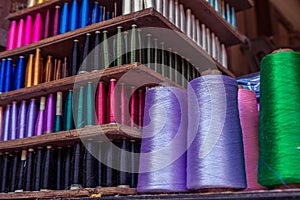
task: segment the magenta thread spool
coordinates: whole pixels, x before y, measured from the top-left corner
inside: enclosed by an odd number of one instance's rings
[[[41,13],[37,13],[35,17],[34,24],[33,23],[32,37],[32,41],[33,43],[36,42],[40,41],[42,38],[42,18]]]
[[[17,23],[15,20],[11,22],[9,31],[8,33],[7,46],[6,50],[10,50],[14,49],[16,45],[17,29]]]
[[[146,94],[144,124],[142,135],[142,141],[139,170],[137,191],[140,193],[151,193],[174,192],[182,192],[187,191],[186,186],[186,143],[187,121],[187,108],[186,91],[177,88],[167,87],[156,87],[147,91]],[[168,119],[172,115],[172,120]]]
[[[45,15],[44,26],[44,33],[43,38],[48,38],[50,35],[50,11],[48,8]]]
[[[242,129],[243,137],[244,151],[245,165],[247,185],[247,189],[252,190],[259,189],[263,189],[265,188],[258,184],[257,178],[258,156],[259,152],[258,151],[258,115],[259,117],[257,106],[256,93],[252,91],[244,89],[239,89],[238,96],[238,102],[240,121]]]
[[[33,24],[31,15],[27,15],[25,25],[25,32],[24,41],[24,45],[27,45],[31,43],[32,42],[31,38],[32,40],[32,28]]]
[[[17,32],[16,36],[17,34],[16,43],[16,48],[18,48],[22,46],[23,46],[25,38],[24,39],[25,31],[25,24],[24,19],[20,19],[18,25]]]
[[[53,23],[52,32],[52,36],[56,36],[58,33],[59,27],[60,11],[60,6],[55,6],[54,16]]]

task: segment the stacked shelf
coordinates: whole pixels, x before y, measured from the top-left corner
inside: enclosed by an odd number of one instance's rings
[[[135,13],[121,16],[66,33],[45,39],[35,43],[5,52],[0,53],[0,59],[5,58],[9,58],[17,59],[20,55],[25,56],[34,53],[36,48],[40,48],[43,56],[51,55],[55,57],[62,57],[66,55],[66,49],[71,49],[73,44],[73,40],[76,39],[82,44],[87,33],[106,30],[110,32],[114,33],[117,26],[122,26],[124,30],[130,30],[132,24],[136,24],[138,28],[155,27],[164,28],[170,30],[175,34],[171,40],[168,36],[158,35],[154,30],[151,34],[168,44],[168,48],[171,48],[188,59],[200,72],[210,69],[218,69],[224,74],[235,77],[234,73],[224,67],[210,56],[200,47],[183,33],[171,22],[153,8],[149,8]],[[0,94],[0,106],[4,106],[13,101],[17,101],[24,100],[44,95],[58,91],[64,91],[73,88],[75,83],[91,81],[100,79],[107,82],[112,78],[120,79],[124,74],[131,73],[135,79],[126,79],[125,83],[129,85],[143,85],[144,87],[158,85],[160,84],[181,87],[169,79],[164,77],[143,65],[137,63],[131,64],[110,68],[96,72],[92,72],[45,83],[30,87],[6,93]],[[92,138],[100,141],[105,137],[112,139],[126,138],[131,139],[140,140],[141,136],[141,130],[118,124],[106,124],[108,125],[91,126],[80,129],[50,134],[4,142],[0,142],[0,152],[15,150],[25,149],[29,147],[44,146],[49,144],[53,146],[71,144],[81,139],[88,139]],[[190,8],[194,12],[198,18],[220,37],[220,41],[227,46],[243,43],[246,38],[236,30],[228,23],[204,0],[195,0],[187,1],[179,0],[179,2],[184,4],[186,8]],[[12,198],[17,199],[56,198],[66,197],[67,198],[94,197],[108,196],[117,194],[124,195],[137,195],[136,189],[128,188],[116,188],[109,188],[84,189],[65,191],[27,192],[11,194],[0,194],[0,199],[8,199]],[[29,14],[34,15],[39,12],[55,7],[71,0],[49,0],[42,4],[13,13],[7,17],[11,20],[17,20]],[[125,198],[149,199],[153,198],[194,198],[193,194],[183,194],[177,195],[144,196],[129,196]],[[253,5],[251,0],[227,0],[239,11],[246,9]],[[117,0],[118,4],[118,11],[121,11],[122,0]],[[221,197],[229,196],[236,194],[224,193],[220,193]],[[203,196],[195,194],[199,198],[209,198],[215,196]],[[247,198],[247,192],[240,195],[245,195]],[[105,0],[106,4],[111,1]],[[177,42],[174,45],[174,38]],[[219,195],[215,193],[213,195]]]

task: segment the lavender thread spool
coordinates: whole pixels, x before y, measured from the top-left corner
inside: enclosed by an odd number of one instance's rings
[[[172,192],[182,192],[186,191],[186,141],[187,117],[186,92],[180,89],[163,87],[157,87],[147,91],[146,96],[143,133],[140,161],[139,173],[137,190],[141,193]],[[172,120],[167,119],[172,115]]]
[[[246,187],[246,182],[244,166],[243,147],[242,136],[238,113],[237,96],[238,88],[235,80],[229,77],[220,75],[209,75],[197,78],[190,82],[188,89],[188,104],[189,118],[194,120],[189,120],[188,129],[188,144],[189,148],[187,154],[187,188],[193,190],[213,188],[232,189],[241,189]]]

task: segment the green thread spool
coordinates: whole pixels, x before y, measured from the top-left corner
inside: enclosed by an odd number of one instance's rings
[[[82,86],[81,85],[78,92],[77,101],[77,106],[76,104],[77,111],[76,122],[76,126],[77,130],[79,128],[83,128],[84,126],[84,115],[83,117],[84,113],[83,111],[84,107],[84,87]]]
[[[71,90],[69,90],[66,103],[65,107],[64,116],[65,116],[64,125],[65,128],[64,128],[66,131],[71,130],[73,129],[74,125],[73,121],[72,108],[73,95],[73,91]]]
[[[299,79],[300,75],[300,54],[292,51],[290,52],[280,52],[271,54],[265,57],[261,63],[261,80],[259,133],[259,146],[260,152],[258,174],[258,180],[261,185],[271,187],[282,185],[289,187],[288,185],[300,184],[300,136],[299,132],[300,128],[300,114],[299,110],[300,106],[300,83]]]
[[[106,31],[103,31],[103,57],[104,67],[105,69],[109,68],[110,63],[109,58],[109,52],[108,43],[108,39],[107,37],[108,31],[104,30]]]
[[[158,72],[158,71],[159,57],[158,59],[159,55],[158,40],[157,38],[154,38],[154,71],[157,72]]]
[[[148,68],[152,69],[152,58],[153,60],[152,50],[151,39],[152,35],[151,34],[147,34],[146,37],[147,42],[146,57],[146,63],[148,67]]]
[[[117,66],[119,66],[123,65],[122,56],[123,52],[122,51],[123,46],[122,43],[122,26],[118,26],[117,29]]]
[[[131,35],[131,52],[130,50],[131,57],[130,62],[132,63],[136,62],[136,39],[137,41],[136,36],[136,29],[137,25],[133,24],[132,26]]]
[[[95,99],[93,95],[93,89],[92,82],[88,82],[86,90],[86,126],[93,125],[95,124],[95,114],[94,116],[95,110],[95,104],[94,99]]]
[[[138,51],[137,60],[138,58],[137,62],[142,63],[144,63],[144,57],[143,53],[142,49],[143,51],[143,47],[142,40],[143,42],[142,37],[142,29],[137,29],[137,38],[138,46],[137,53]]]

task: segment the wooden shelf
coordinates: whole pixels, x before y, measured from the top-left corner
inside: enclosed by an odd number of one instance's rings
[[[192,0],[188,1],[184,0],[180,0],[178,1],[186,6],[184,7],[191,9],[193,13],[200,21],[200,22],[205,24],[212,31],[219,37],[220,41],[226,45],[226,46],[230,46],[242,43],[245,41],[246,37],[233,28],[206,0]]]
[[[250,8],[254,6],[254,4],[253,0],[226,0],[228,3],[236,9],[236,12],[242,11]]]
[[[38,97],[59,91],[64,91],[75,88],[81,84],[85,84],[90,81],[93,82],[98,82],[100,79],[105,82],[108,83],[111,78],[114,78],[120,81],[129,85],[142,87],[149,86],[153,86],[161,84],[166,85],[177,87],[181,87],[181,86],[164,77],[143,65],[137,63],[122,66],[114,67],[103,70],[78,75],[58,80],[53,81],[46,83],[42,83],[38,85],[30,87],[12,91],[5,93],[0,94],[0,106],[4,106],[14,101],[18,101],[27,100],[33,98]]]
[[[123,195],[132,195],[137,194],[136,189],[132,188],[110,187],[105,187],[101,188],[90,188],[71,190],[52,191],[34,192],[28,192],[12,193],[0,194],[0,198],[3,199],[61,199],[59,198],[69,199],[80,198],[78,199],[91,197],[94,198],[93,195],[95,195],[95,197],[101,198],[102,196]]]
[[[103,141],[106,137],[110,139],[119,139],[124,138],[140,140],[141,136],[141,130],[136,128],[132,128],[124,125],[116,124],[105,124],[107,125],[102,125],[88,126],[84,128],[71,130],[69,131],[64,131],[56,133],[52,133],[39,136],[35,136],[33,137],[0,142],[0,151],[4,152],[5,151],[9,152],[13,150],[17,150],[49,145],[58,146],[66,146],[67,144],[71,144],[79,140],[84,140]]]

